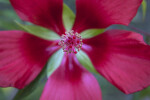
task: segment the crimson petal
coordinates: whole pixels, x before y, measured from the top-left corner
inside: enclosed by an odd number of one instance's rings
[[[121,30],[110,30],[105,32],[105,33],[98,36],[90,39],[84,40],[84,43],[88,45],[84,46],[84,51],[86,51],[90,57],[98,72],[102,75],[110,82],[122,91],[127,94],[139,91],[146,87],[150,85],[150,46],[146,45],[143,40],[143,37],[139,34],[133,32]]]
[[[57,33],[61,35],[62,34],[63,34],[65,30],[62,22],[62,12],[63,4],[63,0],[10,0],[11,3],[14,8],[19,16],[20,16],[20,18],[26,21],[32,22],[32,23],[43,26],[44,27],[49,28]]]
[[[109,26],[110,25],[115,24],[119,24],[128,25],[133,18],[135,16],[138,9],[142,1],[143,0],[76,0],[76,7],[77,11],[75,23],[73,29],[78,32],[81,32],[87,29],[96,28],[105,28]]]
[[[29,34],[21,31],[1,31],[0,34],[0,86],[3,87],[9,87],[9,86],[18,88],[20,89],[27,85],[33,80],[36,78],[36,77],[40,72],[46,63],[49,57],[57,48],[52,46],[52,42],[44,40]]]
[[[49,77],[48,82],[47,82],[42,95],[40,99],[41,100],[102,100],[101,97],[100,87],[99,86],[97,81],[93,76],[93,75],[88,72],[79,65],[79,62],[75,59],[71,57],[64,56],[62,63],[58,69]]]

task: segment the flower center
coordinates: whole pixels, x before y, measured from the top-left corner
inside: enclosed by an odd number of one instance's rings
[[[62,35],[61,38],[61,39],[58,44],[61,46],[62,46],[63,51],[67,53],[68,55],[68,53],[72,53],[77,54],[77,52],[79,52],[81,48],[83,43],[82,40],[81,35],[76,32],[75,32],[72,30],[73,31],[65,32],[66,33]]]

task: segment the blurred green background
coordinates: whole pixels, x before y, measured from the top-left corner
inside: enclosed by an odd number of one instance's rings
[[[138,92],[134,94],[126,95],[113,86],[103,78],[100,76],[95,75],[97,78],[100,84],[102,92],[103,100],[150,100],[150,87],[142,91]],[[142,7],[139,8],[137,15],[132,21],[129,27],[124,26],[120,25],[114,25],[108,28],[113,29],[125,29],[135,31],[141,33],[143,36],[144,34],[145,40],[148,44],[149,43],[150,37],[150,0],[146,0],[147,2],[147,7],[146,14],[145,18],[143,18],[143,14]],[[10,4],[8,0],[0,0],[0,30],[15,30],[20,28],[15,24],[14,20],[15,20],[21,23],[27,23],[22,21],[21,21],[14,11]],[[43,80],[38,81],[38,83],[35,87],[25,91],[27,92],[25,93],[23,93],[22,98],[18,99],[19,100],[39,100],[39,96],[40,97],[44,86],[46,81],[46,78],[42,79]],[[18,91],[17,89],[13,88],[0,88],[0,100],[13,100],[13,98],[16,94]],[[75,1],[73,0],[64,0],[64,1],[75,13]]]

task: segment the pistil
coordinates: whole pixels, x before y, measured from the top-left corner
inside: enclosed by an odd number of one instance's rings
[[[72,30],[73,31],[65,32],[66,33],[61,36],[61,40],[59,41],[59,45],[62,47],[63,51],[67,53],[68,55],[68,53],[72,53],[77,54],[77,52],[79,52],[83,44],[82,40],[81,35],[76,32],[75,32]]]

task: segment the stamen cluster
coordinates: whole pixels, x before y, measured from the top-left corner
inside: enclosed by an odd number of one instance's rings
[[[61,36],[61,40],[59,41],[59,45],[62,46],[63,51],[67,53],[72,53],[77,54],[77,52],[79,52],[81,48],[83,43],[82,40],[81,35],[76,32],[75,32],[72,30],[73,31],[65,32],[66,33]]]

